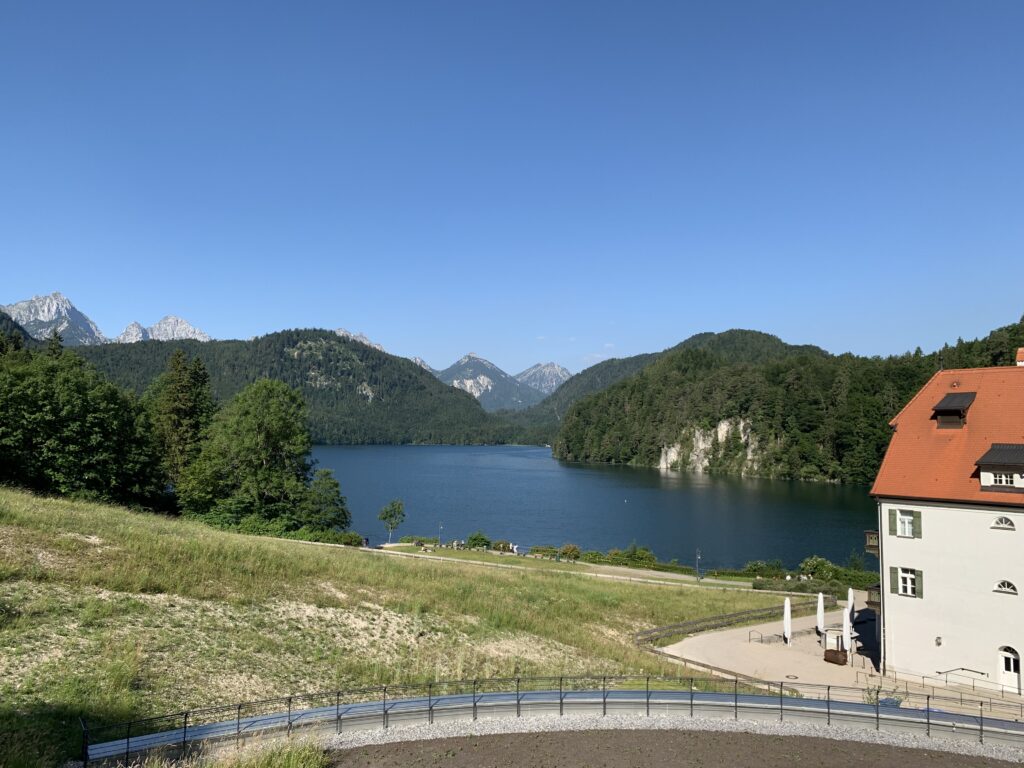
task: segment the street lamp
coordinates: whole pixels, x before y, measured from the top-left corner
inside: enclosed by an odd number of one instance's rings
[[[441,547],[441,532],[443,528],[442,524],[439,520],[438,529],[438,547]]]
[[[700,563],[702,556],[701,551],[698,547],[696,550],[696,565],[695,569],[697,582],[699,582],[701,578],[700,571]]]

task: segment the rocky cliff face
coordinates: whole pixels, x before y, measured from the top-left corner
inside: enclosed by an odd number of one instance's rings
[[[516,375],[516,380],[541,392],[546,395],[550,395],[571,377],[570,371],[553,362],[536,364]]]
[[[47,338],[55,331],[60,334],[66,346],[90,345],[106,343],[107,339],[93,322],[58,291],[46,296],[38,296],[0,308],[9,315],[35,339],[43,340]]]
[[[181,318],[169,314],[152,326],[146,328],[137,322],[132,322],[114,341],[118,343],[134,343],[147,340],[171,341],[185,339],[191,339],[205,342],[210,341],[211,337]]]
[[[370,340],[364,333],[354,333],[342,328],[338,328],[334,332],[343,338],[359,342],[378,351],[382,352],[386,351],[383,346]]]
[[[750,423],[745,418],[721,420],[713,429],[693,428],[683,435],[680,442],[662,447],[659,466],[663,470],[679,470],[705,473],[712,469],[725,469],[740,474],[756,474],[758,446],[756,435],[752,432]]]

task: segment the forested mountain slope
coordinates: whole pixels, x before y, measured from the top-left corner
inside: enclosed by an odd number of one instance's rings
[[[150,341],[75,348],[82,355],[118,384],[140,393],[163,371],[173,350],[182,349],[191,357],[198,357],[208,369],[215,397],[223,401],[240,391],[244,386],[260,378],[276,378],[301,391],[309,407],[311,431],[315,442],[350,444],[373,443],[450,443],[489,442],[495,439],[493,423],[472,396],[448,386],[411,361],[388,354],[325,330],[288,330],[245,341]]]
[[[853,355],[828,356],[815,348],[787,347],[776,340],[761,347],[754,336],[734,336],[726,341],[675,347],[636,376],[576,403],[567,413],[553,448],[555,455],[568,460],[627,463],[789,478],[869,483],[876,472],[889,440],[888,422],[938,367],[971,367],[1012,364],[1016,348],[1024,345],[1024,326],[1020,323],[995,330],[984,339],[948,346],[932,354],[915,353],[886,358],[866,358]]]
[[[603,361],[573,376],[542,402],[518,414],[506,414],[512,433],[525,442],[554,444],[561,422],[576,402],[630,378],[666,355],[686,349],[707,349],[730,361],[757,362],[772,358],[801,353],[819,356],[828,355],[822,349],[811,346],[795,346],[786,344],[776,337],[761,332],[744,330],[732,330],[720,333],[705,332],[694,335],[668,350]]]

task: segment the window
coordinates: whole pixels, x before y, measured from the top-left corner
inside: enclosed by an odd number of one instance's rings
[[[993,473],[992,485],[997,486],[1014,486],[1013,476],[1012,473],[998,472]]]
[[[1001,580],[996,585],[994,589],[995,592],[1007,594],[1017,595],[1018,591],[1016,587],[1012,582],[1005,580]]]
[[[898,513],[898,536],[905,537],[913,537],[913,512],[909,511],[901,510]]]
[[[991,527],[995,529],[1010,530],[1015,530],[1015,525],[1012,520],[1005,516],[999,516],[993,523]]]
[[[917,593],[917,582],[915,569],[899,568],[899,594],[907,596],[916,597]]]
[[[888,535],[909,538],[922,538],[922,512],[912,510],[898,510],[890,508],[888,512]]]

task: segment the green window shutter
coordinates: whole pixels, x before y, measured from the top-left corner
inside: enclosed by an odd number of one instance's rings
[[[889,535],[897,535],[897,511],[894,509],[890,509],[888,512],[889,529],[888,531]]]
[[[916,598],[923,598],[923,572],[919,570],[915,570],[916,590]]]
[[[898,594],[898,588],[899,578],[898,569],[895,567],[890,567],[889,570],[890,588],[890,592],[894,594]]]
[[[912,524],[913,536],[915,538],[922,538],[922,528],[921,511],[914,511],[913,514]]]

